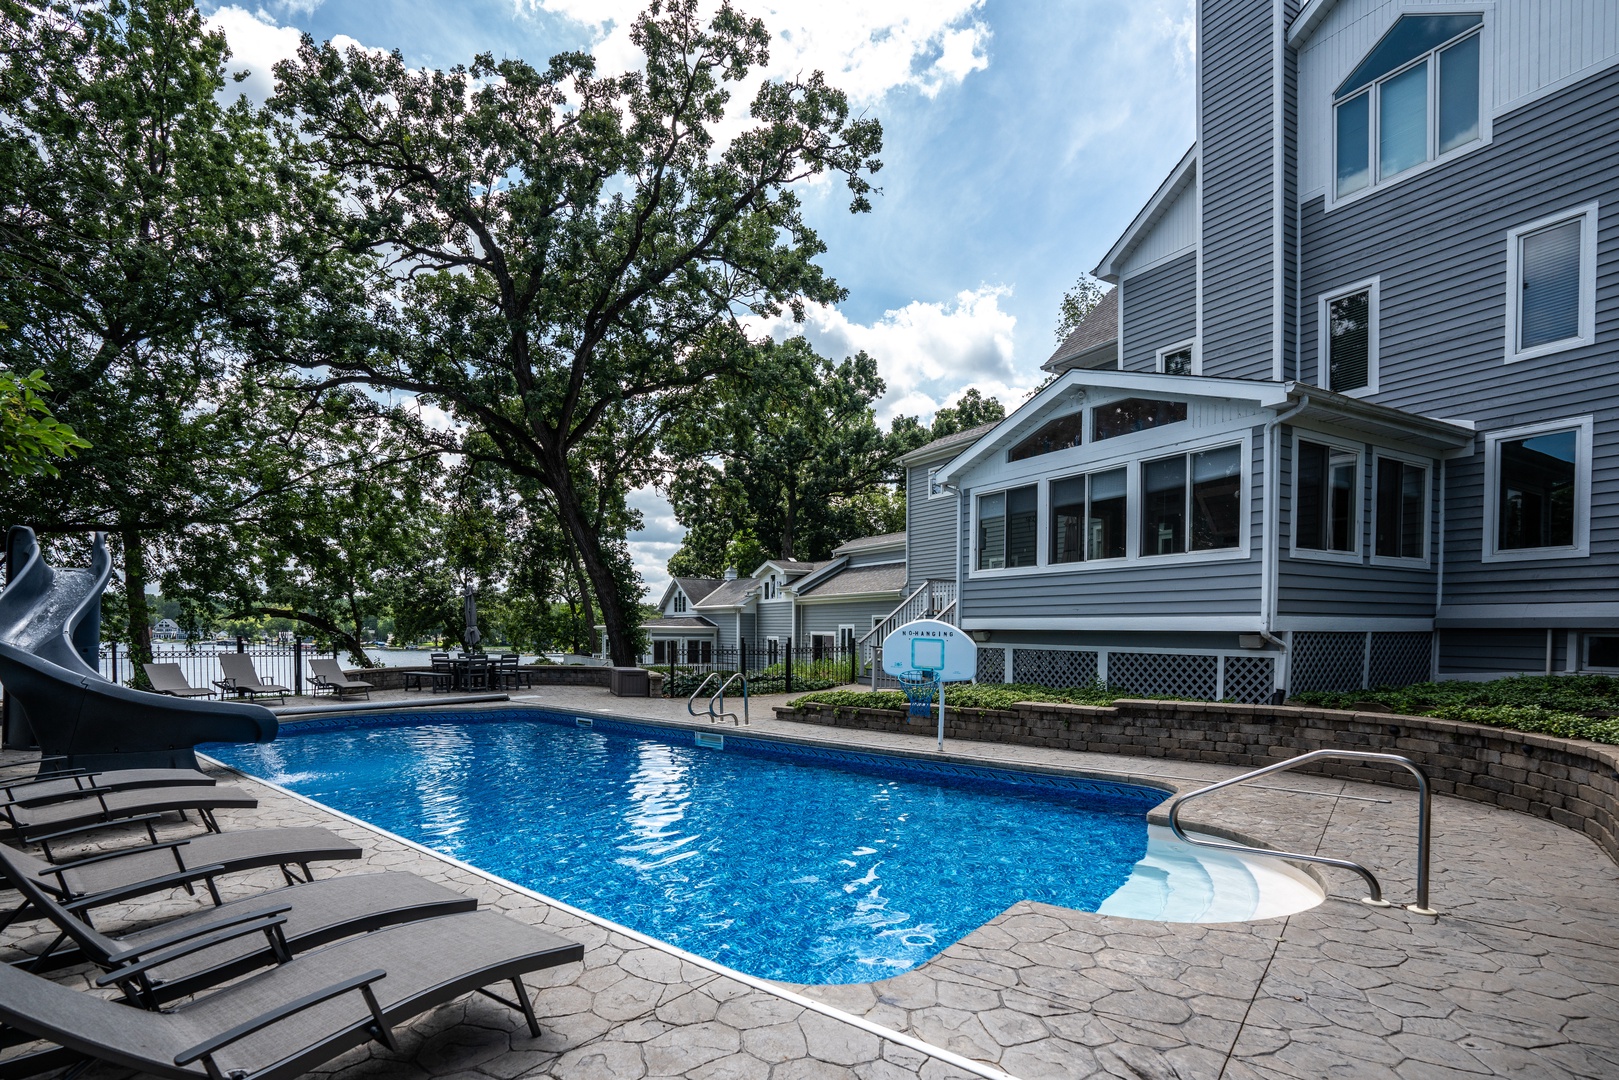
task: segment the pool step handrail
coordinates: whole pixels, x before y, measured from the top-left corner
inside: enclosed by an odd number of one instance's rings
[[[749,693],[747,679],[743,673],[737,671],[724,681],[717,692],[709,700],[708,709],[711,722],[715,723],[728,719],[739,726],[744,723],[751,723],[748,716],[749,706]],[[740,720],[735,712],[725,712],[725,692],[736,680],[742,680],[743,709]]]
[[[1322,749],[1308,752],[1269,766],[1254,770],[1177,797],[1168,809],[1168,826],[1179,839],[1190,845],[1237,853],[1331,866],[1356,873],[1366,882],[1369,892],[1362,902],[1372,906],[1385,907],[1393,906],[1383,898],[1381,886],[1374,874],[1364,866],[1353,861],[1194,838],[1185,833],[1178,819],[1181,810],[1188,802],[1219,790],[1243,784],[1271,774],[1291,770],[1319,760],[1343,760],[1366,761],[1404,768],[1415,777],[1419,794],[1416,891],[1415,903],[1406,906],[1413,914],[1438,915],[1429,905],[1431,794],[1428,777],[1417,763],[1401,755],[1364,751]]]
[[[710,672],[687,700],[688,713],[693,716],[707,715],[713,723],[728,719],[737,724],[749,723],[749,692],[747,679],[742,672],[733,673],[727,678],[720,672]],[[740,719],[735,712],[726,712],[724,698],[727,689],[740,678],[742,685],[743,709]],[[722,680],[718,690],[708,697],[706,714],[699,714],[695,708],[695,703],[711,683],[717,679]]]

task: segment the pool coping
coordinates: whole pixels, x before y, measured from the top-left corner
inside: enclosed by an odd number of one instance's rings
[[[287,797],[360,828],[370,830],[423,855],[454,866],[474,876],[686,962],[821,1015],[858,1028],[881,1039],[891,1041],[988,1080],[1020,1080],[1015,1076],[989,1065],[799,993],[783,985],[727,967],[721,963],[684,950],[668,942],[604,918],[436,850],[268,780],[247,774],[198,750],[198,759],[251,782],[261,784]]]

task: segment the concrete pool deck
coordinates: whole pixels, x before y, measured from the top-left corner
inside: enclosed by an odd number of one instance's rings
[[[956,1077],[994,1069],[1029,1080],[1044,1077],[1607,1077],[1619,1076],[1619,869],[1586,837],[1544,820],[1445,797],[1435,802],[1433,917],[1365,906],[1354,875],[1324,870],[1329,899],[1309,912],[1254,923],[1206,925],[1149,923],[1020,902],[912,972],[874,984],[781,988],[727,976],[663,947],[613,930],[269,786],[259,785],[261,807],[220,814],[225,828],[322,823],[366,846],[364,865],[322,869],[318,875],[404,868],[476,894],[483,903],[580,940],[586,961],[532,979],[545,1036],[533,1041],[507,1009],[474,998],[421,1017],[403,1032],[401,1053],[362,1047],[320,1071],[347,1080],[375,1077],[699,1077]],[[1356,782],[1289,774],[1197,803],[1188,823],[1298,850],[1357,858],[1375,869],[1395,902],[1409,902],[1414,862],[1415,794]],[[1139,778],[1184,789],[1237,773],[1225,767],[984,743],[950,742],[946,754],[958,760]],[[513,703],[708,726],[690,720],[681,701],[617,699],[595,689],[555,687],[512,694]],[[751,732],[850,748],[930,754],[932,742],[915,736],[834,729],[773,719],[771,699],[756,699]],[[199,901],[181,896],[112,910],[97,925],[147,920]],[[273,872],[229,879],[232,893],[249,893],[280,881]],[[6,944],[29,946],[13,929]]]

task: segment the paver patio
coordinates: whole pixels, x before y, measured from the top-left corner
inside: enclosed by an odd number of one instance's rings
[[[1436,801],[1433,900],[1438,918],[1360,905],[1358,879],[1328,869],[1329,900],[1316,909],[1283,919],[1215,925],[1156,924],[1021,902],[910,973],[872,984],[771,989],[594,922],[266,785],[259,810],[220,814],[226,828],[320,823],[364,844],[366,859],[319,875],[404,868],[477,895],[482,903],[584,942],[586,961],[532,979],[545,1036],[534,1041],[510,1011],[478,997],[434,1012],[407,1026],[398,1054],[376,1046],[354,1050],[320,1072],[349,1078],[528,1077],[952,1077],[973,1074],[912,1039],[1022,1078],[1091,1076],[1152,1077],[1619,1077],[1619,869],[1585,837],[1543,820],[1444,797]],[[1414,861],[1415,794],[1347,781],[1288,774],[1196,804],[1188,823],[1242,834],[1273,845],[1356,858],[1378,870],[1392,899],[1409,901]],[[947,744],[947,755],[973,762],[1132,776],[1187,788],[1235,774],[1226,767],[959,741]],[[681,702],[616,699],[592,688],[548,688],[512,695],[514,701],[553,708],[694,724]],[[831,729],[767,718],[773,699],[755,699],[751,732],[849,747],[931,755],[932,742],[912,736]],[[98,925],[146,920],[199,902],[183,895],[107,912]],[[247,893],[279,883],[274,872],[236,877],[229,892]],[[804,999],[831,1005],[833,1016],[811,1010]],[[38,947],[13,931],[6,944]]]

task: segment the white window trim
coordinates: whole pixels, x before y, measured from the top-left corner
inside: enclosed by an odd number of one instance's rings
[[[1589,545],[1593,433],[1594,417],[1584,416],[1489,433],[1484,436],[1484,534],[1482,540],[1482,561],[1487,563],[1552,560],[1590,557]],[[1498,477],[1498,443],[1567,430],[1577,431],[1574,545],[1554,548],[1497,549],[1499,520]]]
[[[1192,338],[1177,342],[1158,350],[1156,354],[1155,371],[1161,374],[1165,372],[1165,357],[1170,354],[1189,350],[1191,354],[1191,375],[1202,375],[1201,355],[1196,339]]]
[[[852,644],[858,640],[855,633],[855,624],[839,624],[837,628],[837,642],[840,649],[842,647],[842,643],[845,638],[845,631],[847,631],[847,640]]]
[[[1129,560],[1130,542],[1133,535],[1131,518],[1133,503],[1132,499],[1131,476],[1139,462],[1132,461],[1111,464],[1100,468],[1088,468],[1048,478],[1042,483],[1041,502],[1042,515],[1041,522],[1043,530],[1039,555],[1042,568],[1058,571],[1122,565]],[[1053,515],[1051,507],[1051,486],[1058,482],[1116,471],[1121,468],[1126,469],[1126,540],[1124,556],[1104,559],[1083,559],[1065,562],[1051,562],[1051,523]],[[1089,487],[1087,481],[1086,494],[1087,513],[1089,506]]]
[[[1619,671],[1619,667],[1593,665],[1590,659],[1590,643],[1593,638],[1619,636],[1619,634],[1594,632],[1581,634],[1581,656],[1582,664],[1580,671],[1592,671],[1602,673]]]
[[[1436,155],[1422,163],[1382,180],[1377,179],[1378,109],[1370,102],[1368,123],[1369,155],[1367,186],[1342,196],[1337,195],[1337,159],[1336,102],[1329,92],[1326,99],[1326,119],[1323,129],[1327,142],[1324,211],[1328,212],[1370,196],[1489,145],[1493,136],[1493,4],[1486,0],[1480,3],[1413,7],[1406,6],[1396,11],[1384,34],[1401,15],[1483,14],[1483,26],[1471,32],[1480,36],[1479,138],[1437,155],[1437,67],[1431,67],[1429,74],[1429,150]],[[1383,82],[1425,58],[1434,56],[1437,50],[1431,51],[1380,77],[1374,83]],[[1371,94],[1373,84],[1369,84],[1359,92]],[[1459,35],[1446,44],[1458,42],[1466,35]]]
[[[1514,363],[1590,345],[1596,341],[1595,312],[1599,203],[1594,201],[1509,230],[1507,235],[1506,316],[1505,362]],[[1527,349],[1518,349],[1521,314],[1521,246],[1523,237],[1576,219],[1580,219],[1580,268],[1578,333],[1576,337],[1547,343]]]
[[[671,602],[671,609],[674,614],[685,614],[687,610],[687,599],[684,593],[677,588]]]
[[[1380,374],[1380,276],[1374,276],[1319,295],[1317,317],[1317,385],[1332,392],[1355,398],[1373,395],[1379,392]],[[1369,292],[1370,326],[1368,340],[1368,385],[1362,388],[1340,391],[1334,390],[1328,385],[1330,376],[1330,329],[1329,310],[1331,302],[1361,292]]]
[[[1431,565],[1432,555],[1434,464],[1430,461],[1414,455],[1404,454],[1378,447],[1373,448],[1369,484],[1370,527],[1367,547],[1370,565],[1399,568],[1425,568]],[[1384,459],[1396,460],[1422,469],[1424,473],[1423,506],[1422,556],[1418,558],[1399,556],[1381,556],[1376,553],[1378,463]]]
[[[1366,516],[1363,512],[1367,495],[1365,445],[1336,436],[1307,429],[1294,428],[1290,467],[1289,518],[1289,557],[1313,561],[1359,564],[1364,563],[1364,537]],[[1352,530],[1354,549],[1347,552],[1301,548],[1297,541],[1298,525],[1299,444],[1302,440],[1356,454],[1355,472],[1356,484]]]
[[[1136,566],[1171,566],[1209,562],[1248,560],[1251,554],[1253,478],[1252,425],[1246,425],[1240,429],[1200,434],[1199,438],[1138,450],[1131,454],[1106,458],[1050,476],[1009,478],[970,492],[968,557],[966,577],[971,580],[1060,574],[1102,572]],[[1141,463],[1147,461],[1235,445],[1240,446],[1244,511],[1240,545],[1236,547],[1164,555],[1140,556]],[[1049,560],[1050,483],[1081,473],[1105,472],[1121,466],[1127,467],[1126,554],[1125,558],[1050,564]],[[1037,563],[1033,566],[978,570],[978,534],[980,498],[1032,484],[1037,485]]]

